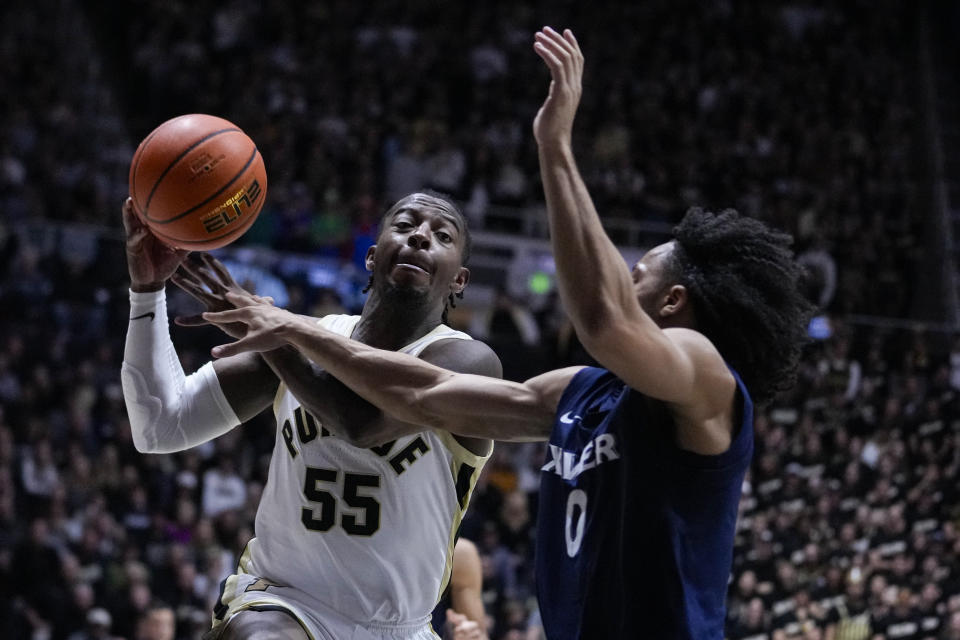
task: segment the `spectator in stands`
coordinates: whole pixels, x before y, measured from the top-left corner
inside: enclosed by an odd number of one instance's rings
[[[78,631],[69,635],[67,640],[120,640],[113,636],[110,632],[112,624],[112,618],[109,612],[105,608],[96,607],[89,610],[86,616],[86,626],[84,630]]]
[[[142,614],[137,623],[136,632],[132,640],[174,640],[176,627],[173,608],[161,603],[154,603]]]

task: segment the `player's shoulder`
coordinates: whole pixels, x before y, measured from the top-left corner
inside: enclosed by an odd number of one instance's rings
[[[480,340],[464,339],[452,336],[448,338],[440,339],[430,344],[421,354],[421,358],[432,364],[461,373],[467,373],[502,378],[502,366],[499,358],[490,346]]]
[[[699,350],[717,352],[715,345],[702,333],[693,329],[680,327],[672,327],[663,329],[664,334],[670,338],[674,343],[685,347]]]
[[[717,347],[707,336],[693,329],[685,328],[664,328],[664,333],[686,356],[697,372],[710,372],[714,375],[719,375],[724,378],[733,379],[726,362]]]

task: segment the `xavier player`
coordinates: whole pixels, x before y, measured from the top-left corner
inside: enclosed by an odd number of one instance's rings
[[[753,451],[753,407],[791,383],[804,339],[809,306],[798,289],[799,270],[789,249],[790,237],[728,210],[718,215],[692,209],[674,230],[674,240],[652,249],[629,271],[605,234],[571,152],[571,131],[580,96],[583,59],[573,34],[546,29],[536,34],[535,51],[546,62],[552,77],[549,94],[534,122],[560,292],[582,343],[604,368],[570,368],[545,373],[522,384],[449,372],[403,355],[371,349],[243,295],[229,297],[234,304],[251,306],[204,316],[215,323],[243,322],[249,329],[243,340],[213,349],[218,356],[291,344],[374,404],[408,422],[429,424],[464,435],[507,440],[549,439],[549,453],[542,468],[536,550],[538,594],[546,634],[551,640],[585,638],[723,639],[724,605],[741,484]]]
[[[185,377],[168,334],[164,284],[169,278],[213,309],[222,308],[222,293],[237,287],[221,264],[205,254],[200,265],[184,262],[185,253],[166,248],[138,221],[128,201],[124,209],[131,288],[131,315],[122,370],[123,387],[135,443],[140,452],[177,452],[220,435],[272,405],[277,421],[277,435],[267,482],[256,517],[256,535],[241,556],[237,573],[226,580],[214,616],[214,635],[223,638],[434,638],[428,619],[450,576],[455,534],[475,481],[493,448],[490,440],[450,435],[445,431],[396,422],[290,349],[218,360]],[[435,194],[418,193],[400,200],[385,214],[376,246],[366,255],[372,289],[360,316],[326,316],[317,325],[378,348],[396,350],[454,370],[500,377],[500,362],[489,347],[443,325],[448,307],[467,285],[469,237],[465,219],[451,202]],[[242,324],[224,328],[235,338],[244,334]]]

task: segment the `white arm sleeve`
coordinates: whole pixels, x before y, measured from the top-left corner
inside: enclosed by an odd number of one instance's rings
[[[241,423],[224,395],[211,361],[189,376],[185,375],[169,335],[165,291],[143,293],[130,292],[131,311],[121,372],[121,380],[134,443],[138,451],[145,453],[167,453],[184,450],[222,435]]]

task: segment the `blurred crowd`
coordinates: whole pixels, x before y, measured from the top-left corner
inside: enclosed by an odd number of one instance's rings
[[[852,638],[857,626],[869,625],[872,638],[960,638],[960,360],[960,341],[949,342],[921,331],[886,332],[839,326],[832,337],[811,347],[804,361],[799,386],[757,419],[757,449],[743,498],[729,606],[731,638],[765,637],[761,631],[779,628],[768,637]]]
[[[652,1],[616,3],[600,11],[588,3],[556,2],[435,3],[424,0],[285,3],[142,0],[114,3],[37,0],[28,11],[20,1],[0,6],[0,73],[17,89],[0,102],[0,215],[10,223],[35,215],[116,225],[118,205],[127,192],[127,167],[137,142],[161,122],[181,113],[208,112],[232,119],[254,138],[266,159],[270,188],[265,213],[243,241],[303,252],[348,256],[367,238],[385,204],[424,185],[448,192],[462,202],[475,227],[516,231],[523,212],[543,206],[531,123],[548,87],[548,75],[531,47],[533,31],[545,24],[573,27],[589,64],[575,135],[578,158],[600,210],[607,219],[673,223],[690,204],[735,208],[794,232],[835,311],[902,316],[908,309],[920,243],[916,94],[916,7],[893,0]]]
[[[234,570],[238,554],[253,533],[253,522],[275,437],[273,418],[267,413],[209,444],[174,455],[141,455],[133,447],[118,377],[128,308],[119,242],[104,238],[84,262],[63,251],[43,252],[28,239],[10,235],[0,247],[2,266],[10,276],[0,281],[0,308],[19,310],[22,319],[4,317],[0,325],[0,616],[7,637],[17,639],[116,637],[132,640],[196,640],[207,626],[220,581]],[[829,337],[812,341],[803,360],[799,385],[756,416],[756,455],[744,489],[729,598],[729,640],[820,639],[959,640],[960,628],[960,339],[929,331],[855,327],[831,317]],[[498,445],[479,482],[461,532],[477,543],[483,560],[484,596],[492,639],[540,639],[534,588],[532,559],[539,469],[546,455],[542,444]],[[507,298],[483,312],[488,341],[504,358],[508,377],[522,377],[523,356],[551,366],[589,362],[557,314],[536,314]],[[171,328],[186,371],[195,370],[223,337],[213,330]],[[329,293],[315,296],[291,295],[292,310],[313,313],[344,310]],[[172,313],[183,313],[181,296],[170,294]],[[459,327],[468,328],[469,316],[454,316]]]
[[[0,75],[15,89],[0,96],[0,422],[0,618],[5,638],[191,640],[207,629],[219,586],[250,536],[275,434],[271,416],[262,416],[212,443],[175,455],[140,455],[133,448],[118,378],[128,309],[123,248],[110,234],[65,232],[54,242],[11,231],[36,218],[117,227],[130,156],[138,140],[163,120],[185,112],[215,112],[243,126],[264,153],[270,178],[267,208],[242,242],[349,261],[370,237],[386,203],[426,185],[456,196],[476,229],[519,231],[500,208],[522,211],[543,206],[530,123],[545,94],[548,77],[531,49],[532,32],[543,24],[573,27],[589,61],[574,144],[597,207],[609,219],[675,222],[689,205],[732,206],[793,232],[813,276],[812,293],[830,313],[831,334],[810,344],[797,388],[757,416],[757,451],[744,491],[728,605],[729,640],[960,640],[960,342],[932,332],[874,329],[845,323],[849,313],[906,316],[915,286],[921,235],[914,86],[915,11],[897,1],[644,1],[598,8],[587,3],[435,3],[415,1],[278,3],[142,0],[117,4],[40,0],[0,4]],[[533,588],[532,548],[542,445],[499,445],[481,478],[462,531],[481,549],[491,639],[538,640],[541,635]],[[460,309],[452,321],[490,341],[514,380],[549,367],[588,361],[555,302],[534,311],[502,292],[487,310]],[[355,308],[355,303],[303,284],[291,289],[290,309],[314,314]],[[187,372],[203,363],[216,331],[172,329]]]

